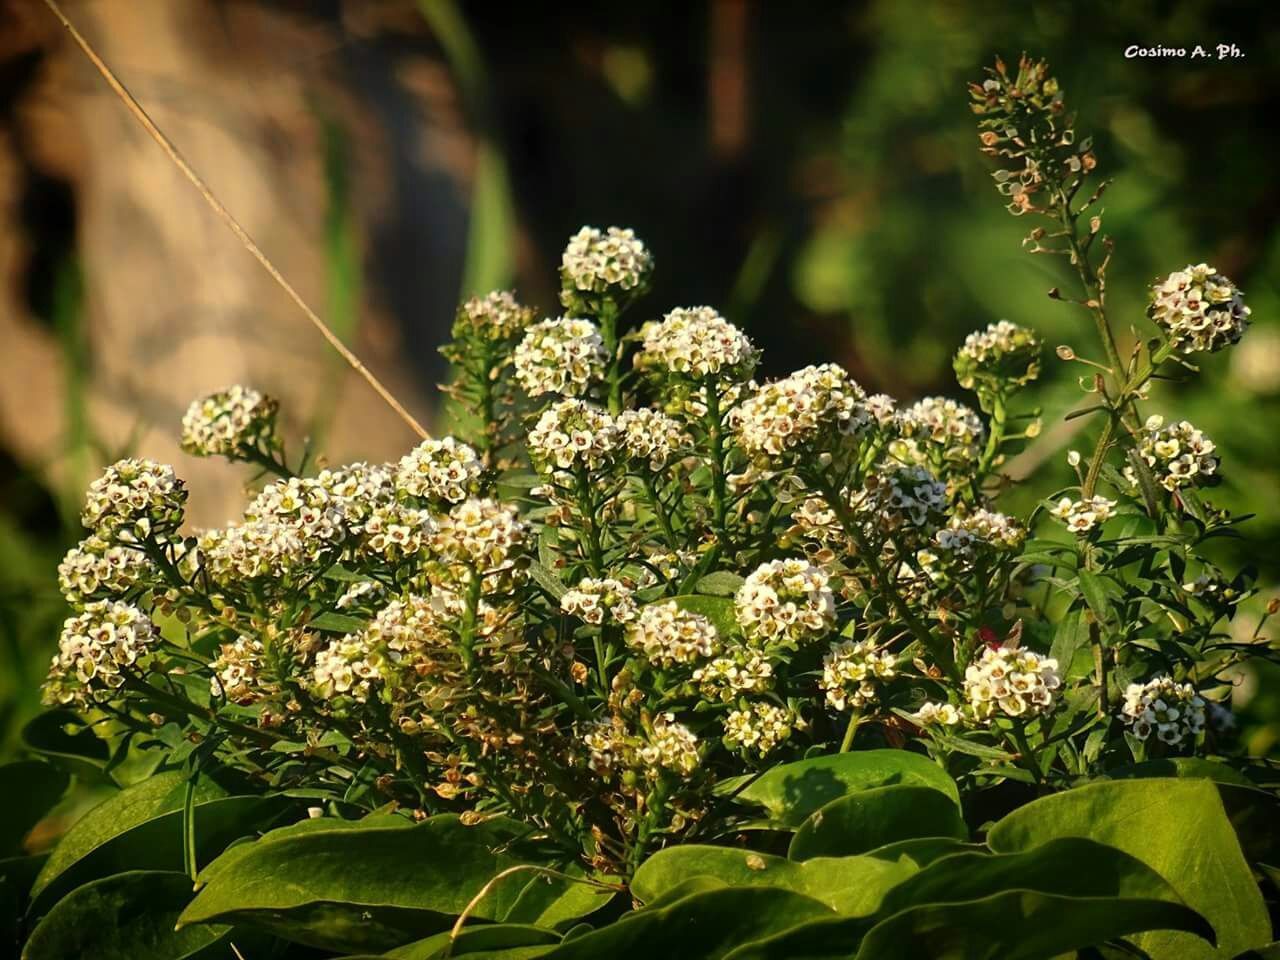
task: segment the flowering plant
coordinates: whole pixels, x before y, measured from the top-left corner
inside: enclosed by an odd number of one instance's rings
[[[1206,938],[1244,950],[1271,939],[1261,899],[1224,812],[1269,809],[1269,769],[1219,758],[1234,756],[1228,695],[1239,664],[1276,651],[1240,613],[1253,581],[1215,565],[1211,546],[1239,523],[1205,497],[1221,470],[1213,443],[1189,423],[1140,414],[1153,381],[1241,338],[1250,314],[1237,287],[1206,264],[1175,272],[1152,287],[1153,336],[1123,353],[1106,310],[1106,277],[1113,246],[1103,232],[1090,141],[1078,141],[1046,66],[1023,59],[1015,76],[1001,63],[971,92],[983,149],[1001,163],[994,176],[1013,213],[1047,219],[1027,236],[1029,250],[1066,259],[1081,290],[1050,295],[1085,309],[1101,338],[1097,361],[1060,346],[1060,359],[1086,365],[1087,404],[1069,414],[1100,421],[1092,453],[1067,456],[1077,478],[1022,518],[1003,511],[1011,457],[1039,433],[1040,417],[1024,397],[1042,367],[1041,338],[1006,320],[970,335],[954,359],[968,402],[933,396],[905,405],[867,391],[832,363],[757,382],[760,350],[713,307],[681,307],[633,324],[655,262],[631,230],[583,228],[563,253],[560,316],[544,320],[503,291],[462,305],[447,349],[468,433],[424,441],[397,462],[305,468],[288,458],[272,400],[241,386],[195,401],[182,423],[185,451],[252,465],[263,483],[236,522],[203,532],[184,529],[185,487],[168,465],[121,460],[91,486],[82,517],[89,534],[58,571],[71,606],[45,692],[62,737],[73,710],[108,769],[155,772],[125,792],[181,828],[187,884],[173,912],[189,937],[266,936],[338,951],[394,949],[458,916],[452,930],[399,955],[586,956],[633,950],[686,916],[725,916],[725,929],[679,956],[882,956],[906,942],[922,956],[972,956],[979,947],[1047,958],[1127,936],[1149,956],[1207,956]],[[35,955],[84,904],[81,883],[105,875],[75,827],[34,879]],[[1225,879],[1206,885],[1178,874],[1183,813],[1152,813],[1146,837],[1125,817],[1158,791],[1181,798],[1222,860]],[[421,876],[391,890],[385,870],[412,854],[430,858]],[[828,857],[829,885],[803,869],[814,856]],[[616,925],[625,891],[640,910]],[[278,826],[253,843],[218,843]]]

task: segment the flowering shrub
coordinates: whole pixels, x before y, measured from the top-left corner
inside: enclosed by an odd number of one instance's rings
[[[1266,771],[1205,760],[1232,754],[1228,693],[1240,662],[1275,651],[1237,612],[1254,590],[1249,573],[1219,570],[1211,546],[1238,523],[1202,495],[1223,468],[1212,443],[1190,424],[1138,412],[1167,365],[1238,341],[1249,317],[1238,288],[1205,264],[1172,274],[1152,289],[1153,338],[1122,354],[1105,307],[1111,241],[1101,232],[1100,185],[1084,200],[1097,157],[1076,135],[1045,65],[1024,60],[1013,76],[1001,62],[972,93],[983,150],[1001,162],[994,178],[1014,214],[1048,218],[1027,237],[1032,252],[1063,256],[1079,277],[1079,298],[1101,337],[1097,361],[1060,347],[1062,361],[1088,364],[1088,405],[1070,414],[1098,419],[1093,453],[1068,456],[1079,483],[1052,492],[1025,518],[1002,512],[1009,458],[1039,433],[1039,416],[1023,394],[1042,369],[1040,336],[1005,320],[974,333],[957,349],[955,371],[970,400],[873,396],[831,362],[760,383],[751,339],[709,306],[685,307],[629,329],[623,320],[645,292],[655,261],[631,230],[585,228],[568,241],[561,267],[563,317],[542,320],[504,291],[465,303],[453,328],[454,394],[475,427],[467,436],[427,439],[395,463],[304,469],[287,457],[272,400],[241,386],[195,401],[181,424],[185,451],[254,465],[267,481],[224,529],[184,528],[185,487],[169,466],[124,459],[91,485],[82,517],[88,534],[58,570],[69,617],[45,689],[51,707],[73,707],[123,753],[159,755],[159,812],[182,815],[183,866],[200,890],[179,897],[179,926],[216,940],[246,930],[332,950],[386,950],[461,918],[413,957],[516,947],[557,957],[628,952],[689,916],[725,917],[721,939],[669,955],[732,956],[883,956],[909,942],[920,956],[1056,956],[1132,934],[1148,956],[1206,956],[1205,936],[1242,951],[1271,939],[1261,901],[1211,780],[1233,788],[1228,809],[1271,804]],[[1192,817],[1226,873],[1202,884],[1176,872]],[[72,864],[56,852],[35,881],[35,915],[90,907],[55,895]],[[297,817],[300,803],[313,817],[206,860],[200,842],[222,828],[228,840]],[[229,820],[205,807],[253,795],[279,802]],[[1161,792],[1186,804],[1133,820]],[[232,777],[238,792],[205,801],[199,790]],[[829,856],[821,884],[805,880],[804,860]],[[389,889],[398,869],[437,878]],[[558,935],[592,912],[596,932]],[[1153,774],[1210,778],[1143,781]],[[961,845],[976,829],[986,847]]]

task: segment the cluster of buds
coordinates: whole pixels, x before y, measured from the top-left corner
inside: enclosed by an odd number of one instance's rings
[[[679,421],[659,411],[649,408],[624,410],[616,419],[616,424],[629,460],[637,468],[655,473],[665,470],[673,460],[692,447],[693,439]]]
[[[103,539],[134,542],[151,537],[164,537],[176,531],[182,524],[187,494],[184,483],[177,478],[171,467],[148,460],[128,458],[115,463],[90,485],[81,514],[82,525]]]
[[[522,306],[511,291],[494,291],[482,297],[473,297],[462,304],[457,311],[452,329],[452,337],[455,342],[469,345],[474,341],[495,344],[509,344],[521,335],[533,321],[536,313],[533,309]],[[460,356],[454,362],[465,362],[466,358]]]
[[[681,609],[674,600],[661,603],[649,604],[641,609],[638,617],[629,624],[625,636],[627,644],[641,654],[652,665],[661,668],[712,658],[720,650],[720,639],[713,623],[702,615]]]
[[[975,389],[979,391],[1000,392],[1014,386],[1022,386],[1037,378],[1040,371],[1042,339],[1034,330],[1003,320],[988,326],[985,330],[970,333],[955,356],[953,365],[959,385],[966,389]]]
[[[792,732],[804,723],[790,708],[765,701],[755,701],[743,709],[735,709],[729,712],[724,721],[724,743],[731,750],[763,757],[771,753],[792,737]]]
[[[965,471],[976,462],[982,451],[985,429],[978,415],[968,407],[949,398],[927,397],[899,413],[897,418],[898,438],[889,446],[893,456],[906,463],[924,464],[938,471],[955,468]]]
[[[1206,716],[1206,704],[1190,683],[1178,683],[1166,674],[1144,683],[1130,683],[1126,689],[1121,715],[1133,736],[1140,740],[1146,740],[1154,733],[1159,741],[1170,746],[1177,746],[1185,740],[1194,740],[1204,727]]]
[[[609,226],[605,231],[584,225],[569,241],[563,253],[560,272],[562,285],[561,301],[568,310],[583,306],[593,314],[599,314],[601,300],[607,298],[617,301],[637,295],[646,287],[653,267],[652,256],[633,230]]]
[[[181,445],[186,452],[200,457],[221,456],[234,460],[251,459],[257,454],[264,453],[279,445],[276,433],[277,402],[255,390],[237,384],[194,401],[182,419]]]
[[[1232,282],[1209,265],[1201,263],[1173,273],[1152,287],[1148,315],[1164,332],[1170,343],[1182,353],[1215,352],[1240,340],[1247,328],[1251,310],[1243,303],[1243,294]]]
[[[560,607],[563,612],[577,617],[586,623],[598,626],[605,623],[624,624],[631,622],[638,615],[632,589],[615,578],[587,578],[581,579],[574,587],[566,591],[560,600]]]
[[[699,381],[712,377],[733,382],[748,380],[759,358],[759,352],[745,334],[708,306],[672,309],[661,322],[648,323],[643,330],[642,348],[635,361],[637,369],[673,375]]]

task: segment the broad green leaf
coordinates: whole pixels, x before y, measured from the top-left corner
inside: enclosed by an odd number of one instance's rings
[[[71,773],[81,780],[91,783],[112,783],[111,778],[104,771],[111,756],[107,742],[97,736],[76,713],[63,709],[53,709],[37,715],[25,725],[22,731],[23,744],[30,750]]]
[[[175,920],[192,896],[190,877],[178,872],[130,871],[85,884],[58,902],[34,929],[23,952],[21,960],[67,960],[80,957],[96,960],[191,960],[231,955],[225,936],[227,927],[203,926],[174,931]]]
[[[27,834],[44,817],[65,792],[70,779],[66,773],[46,763],[35,761],[20,761],[0,766],[0,785],[4,786],[0,794],[0,857],[18,853]]]
[[[720,597],[734,597],[746,579],[738,574],[727,571],[718,571],[702,577],[695,583],[694,590],[696,594]]]
[[[925,837],[892,842],[867,851],[863,856],[895,861],[907,859],[922,868],[942,857],[957,853],[976,850],[986,850],[982,846],[963,842],[951,837]]]
[[[687,594],[671,598],[680,609],[700,615],[710,620],[720,637],[728,637],[740,634],[740,628],[738,624],[732,599],[724,596],[691,595]]]
[[[33,910],[37,915],[75,886],[127,869],[176,870],[183,866],[182,810],[185,799],[185,774],[171,770],[118,793],[94,808],[71,827],[51,853],[32,890]],[[225,796],[225,790],[211,779],[203,776],[197,781],[194,808],[197,854],[200,862],[211,860],[233,840],[272,822],[297,802],[283,797]]]
[[[529,828],[503,817],[468,826],[455,815],[441,815],[404,829],[362,829],[316,830],[254,843],[233,851],[233,863],[210,871],[208,882],[181,917],[181,924],[226,922],[267,931],[298,942],[336,950],[384,950],[447,928],[489,881],[507,868],[539,860],[543,851],[522,841]],[[471,912],[476,919],[550,926],[591,913],[609,899],[591,886],[519,872],[497,882]]]
[[[1196,960],[1208,957],[1228,958],[1271,941],[1271,929],[1265,905],[1243,856],[1215,785],[1203,779],[1159,779],[1098,782],[1036,800],[1006,816],[989,831],[988,844],[998,852],[1022,851],[1059,837],[1085,837],[1117,848],[1141,860],[1165,877],[1187,905],[1201,914],[1217,931],[1220,946],[1216,951],[1197,938],[1183,933],[1164,932],[1143,934],[1133,941],[1156,960]]]
[[[1246,776],[1228,765],[1212,760],[1193,757],[1172,757],[1152,760],[1108,771],[1107,776],[1111,779],[1130,779],[1160,777],[1187,778],[1204,778],[1215,782],[1249,787],[1254,785]]]
[[[807,817],[832,800],[858,791],[894,784],[911,784],[931,787],[944,793],[959,805],[959,794],[956,785],[941,767],[923,755],[900,749],[879,749],[827,755],[774,766],[736,793],[735,800],[764,807],[774,822],[785,828],[797,828]],[[731,794],[749,779],[741,777],[721,782],[716,793]]]
[[[632,880],[630,893],[641,902],[653,902],[693,876],[709,876],[732,887],[755,886],[782,888],[803,894],[821,902],[843,915],[862,916],[874,913],[887,892],[916,872],[917,866],[909,860],[895,861],[862,856],[834,858],[818,857],[803,863],[741,849],[688,844],[670,847],[652,856],[641,865]]]
[[[968,837],[967,828],[955,804],[950,797],[932,788],[913,785],[894,785],[866,790],[836,799],[810,816],[797,830],[788,849],[788,859],[799,861],[820,857],[840,857],[859,854],[898,841],[919,838],[954,837],[960,841]]]
[[[355,633],[364,629],[368,622],[360,618],[334,612],[325,612],[312,619],[307,625],[313,630],[344,634]]]
[[[510,924],[482,924],[464,927],[452,944],[450,955],[454,957],[469,956],[503,950],[502,956],[507,956],[506,951],[512,951],[511,957],[534,956],[538,953],[525,951],[514,953],[519,948],[541,947],[545,949],[560,943],[562,937],[551,931],[530,925]],[[451,931],[447,930],[427,938],[389,951],[385,956],[394,960],[433,960],[444,955],[450,944]]]
[[[809,921],[834,915],[828,907],[806,896],[776,888],[741,887],[720,889],[694,894],[662,907],[641,910],[601,929],[566,942],[544,955],[550,960],[698,960],[714,960],[725,956],[734,948]]]

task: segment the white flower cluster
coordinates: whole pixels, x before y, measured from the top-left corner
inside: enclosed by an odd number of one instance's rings
[[[473,336],[488,342],[498,342],[510,340],[522,333],[531,323],[535,315],[534,311],[521,305],[510,291],[494,291],[484,296],[470,298],[459,307],[451,334],[456,341]]]
[[[92,702],[108,700],[125,681],[124,671],[136,666],[140,660],[153,651],[160,638],[159,630],[147,615],[135,606],[119,601],[100,601],[86,604],[83,612],[65,620],[59,641],[59,648],[52,661],[45,689],[45,702],[51,704],[89,706]]]
[[[953,517],[947,530],[967,536],[997,550],[1010,551],[1018,549],[1026,539],[1026,528],[1016,519],[1005,514],[980,507],[962,516]],[[944,531],[939,531],[938,540],[942,542]]]
[[[648,744],[639,750],[639,759],[646,765],[657,766],[687,777],[696,771],[700,763],[698,740],[688,727],[675,721],[674,714],[668,712],[655,716]]]
[[[453,616],[446,591],[435,591],[430,597],[412,594],[391,601],[379,610],[360,635],[360,640],[366,649],[388,651],[397,658],[430,647],[448,642],[445,626]]]
[[[925,702],[912,717],[915,723],[923,727],[932,725],[947,726],[955,726],[961,723],[962,716],[959,710],[951,703]]]
[[[628,457],[639,466],[656,473],[664,470],[675,456],[693,446],[692,438],[677,420],[651,408],[640,408],[621,412],[615,422]]]
[[[976,719],[985,721],[993,717],[997,711],[1011,717],[1029,717],[1049,713],[1054,706],[1054,692],[1061,685],[1057,661],[1023,649],[1004,646],[994,647],[987,646],[981,656],[967,667],[964,679],[964,693]]]
[[[377,581],[365,580],[352,584],[337,600],[335,605],[338,610],[348,609],[360,605],[362,601],[375,599],[381,596],[385,591],[385,587]]]
[[[514,507],[493,500],[473,498],[464,502],[436,519],[436,530],[432,539],[432,547],[437,556],[450,567],[458,583],[469,583],[472,575],[487,577],[501,576],[503,582],[516,574],[515,565],[522,556],[526,545],[527,529]]]
[[[1175,747],[1185,739],[1194,739],[1204,727],[1206,718],[1206,704],[1190,683],[1178,683],[1166,674],[1144,683],[1132,683],[1127,686],[1121,715],[1134,736],[1144,741],[1154,733],[1159,741]]]
[[[599,625],[606,623],[627,624],[636,618],[637,610],[632,590],[621,582],[612,578],[588,578],[581,580],[560,598],[561,611],[577,617],[588,624]]]
[[[58,566],[59,588],[69,604],[79,606],[89,601],[106,597],[120,597],[136,588],[147,588],[157,583],[159,571],[143,551],[134,547],[112,544],[98,536],[91,535],[69,551]]]
[[[1089,533],[1112,517],[1115,512],[1116,502],[1101,496],[1096,495],[1076,501],[1068,497],[1061,498],[1050,511],[1052,516],[1062,521],[1070,531],[1079,534]]]
[[[1214,352],[1239,341],[1248,326],[1250,310],[1243,302],[1243,295],[1230,280],[1207,264],[1201,263],[1173,273],[1152,287],[1149,315],[1165,332],[1171,343],[1183,353]]]
[[[269,483],[249,504],[244,515],[247,521],[273,525],[293,531],[299,539],[318,548],[322,548],[339,543],[347,536],[346,518],[339,504],[322,483],[313,478],[294,477]]]
[[[788,708],[764,701],[756,701],[746,709],[735,709],[729,712],[724,721],[724,742],[729,749],[764,757],[790,738],[799,721],[796,715]]]
[[[577,396],[582,394],[603,375],[608,357],[603,340],[595,324],[585,319],[563,317],[543,321],[530,327],[513,354],[516,378],[528,395],[534,397],[549,393]]]
[[[642,348],[635,361],[637,368],[664,371],[697,380],[722,376],[734,380],[748,379],[760,354],[745,334],[709,306],[673,309],[661,322],[647,324],[644,329]]]
[[[473,448],[449,436],[442,439],[429,439],[422,442],[400,460],[395,477],[395,487],[401,494],[430,501],[452,504],[459,503],[475,493],[484,467]]]
[[[363,462],[357,462],[336,468],[322,470],[314,480],[329,494],[353,532],[357,532],[366,519],[378,508],[391,504],[396,500],[395,469],[391,464],[370,464]]]
[[[1036,331],[1002,320],[989,325],[984,331],[976,331],[968,335],[955,357],[954,366],[960,386],[972,390],[978,380],[997,381],[1024,384],[1038,376],[1042,341]]]
[[[663,668],[713,657],[719,651],[720,643],[716,629],[707,617],[681,609],[674,601],[644,605],[636,619],[628,625],[625,636],[628,645],[641,653],[653,665]]]
[[[567,290],[598,294],[610,292],[612,287],[622,291],[634,290],[646,280],[652,269],[652,257],[642,241],[636,237],[633,230],[614,227],[605,230],[584,226],[569,241],[562,255],[561,276]]]
[[[841,436],[857,435],[873,421],[863,403],[865,393],[844,369],[834,364],[805,367],[788,377],[766,384],[742,403],[735,413],[735,422],[739,443],[748,454],[757,457],[775,457],[798,452],[802,448]]]
[[[581,469],[596,470],[611,464],[620,442],[618,422],[600,407],[582,400],[564,399],[554,404],[544,412],[528,435],[527,442],[531,458],[542,471]]]
[[[896,675],[896,660],[891,654],[877,650],[872,640],[851,641],[846,640],[833,644],[823,661],[823,674],[819,686],[825,691],[827,703],[838,712],[851,708],[859,711],[878,698],[878,680],[890,679]]]
[[[181,525],[187,496],[183,482],[176,477],[171,467],[150,460],[127,458],[115,463],[89,486],[81,516],[82,525],[103,538],[134,540],[153,534],[160,536],[174,531]]]
[[[259,699],[262,693],[259,684],[259,677],[265,648],[259,639],[241,634],[233,642],[220,645],[220,654],[209,667],[213,674],[210,680],[211,696],[242,705],[248,705]]]
[[[830,632],[835,622],[835,604],[827,573],[805,559],[793,559],[767,561],[751,573],[736,593],[734,603],[736,618],[747,638],[762,645],[781,644],[796,646],[818,639]]]
[[[929,469],[921,465],[901,465],[889,463],[882,466],[866,478],[862,489],[850,494],[850,507],[872,531],[896,532],[904,528],[930,530],[937,526],[947,503],[947,487]]]
[[[976,462],[981,454],[985,428],[976,413],[970,408],[951,399],[942,397],[926,397],[900,413],[896,421],[900,438],[890,446],[894,455],[905,462],[940,465],[947,464],[965,466]]]
[[[340,709],[344,701],[366,703],[374,693],[376,687],[381,685],[381,669],[384,659],[379,651],[369,646],[363,634],[352,634],[333,641],[324,649],[317,652],[312,672],[312,692],[321,699],[335,701]]]
[[[1216,445],[1186,420],[1164,427],[1162,417],[1152,416],[1147,421],[1137,440],[1137,452],[1151,469],[1155,481],[1171,492],[1186,487],[1203,484],[1217,474],[1220,461],[1215,453]],[[1125,473],[1132,483],[1135,479],[1133,468],[1128,467]]]
[[[710,701],[732,702],[741,694],[762,693],[771,686],[773,675],[773,668],[770,662],[757,652],[746,650],[736,650],[730,655],[716,658],[694,670],[692,674],[693,681],[698,684],[702,696]]]
[[[196,400],[189,407],[182,420],[181,446],[187,453],[205,457],[219,455],[230,457],[265,446],[271,446],[274,441],[275,423],[278,407],[277,402],[255,390],[239,385],[235,385]]]
[[[410,558],[419,556],[428,550],[435,524],[429,510],[414,508],[400,502],[392,502],[375,508],[359,527],[358,554],[376,556],[390,565],[397,565]]]

